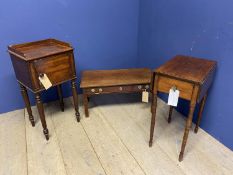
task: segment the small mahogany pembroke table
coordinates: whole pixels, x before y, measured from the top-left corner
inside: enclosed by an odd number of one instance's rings
[[[17,80],[19,83],[27,111],[29,115],[29,119],[33,127],[35,126],[34,118],[32,112],[26,88],[30,89],[35,94],[36,98],[36,102],[39,114],[43,128],[43,132],[47,141],[49,138],[49,132],[47,128],[44,111],[43,105],[40,93],[45,89],[39,80],[39,77],[47,76],[53,86],[57,86],[57,88],[61,110],[64,111],[64,106],[62,94],[61,84],[67,81],[71,81],[72,90],[75,110],[77,120],[80,121],[80,118],[78,106],[78,95],[76,89],[76,75],[74,59],[73,52],[73,48],[67,43],[53,39],[44,40],[21,44],[8,46],[8,51],[11,57],[12,62],[15,72]]]
[[[180,153],[179,157],[179,161],[182,161],[185,148],[188,137],[189,131],[191,127],[192,123],[193,115],[196,104],[200,102],[200,107],[197,122],[195,129],[195,133],[197,133],[201,118],[204,106],[206,101],[208,88],[209,88],[213,80],[214,75],[217,63],[214,61],[203,59],[190,57],[186,56],[178,55],[157,69],[155,71],[153,75],[153,88],[152,107],[151,105],[152,112],[149,147],[153,146],[152,145],[155,122],[157,102],[157,92],[169,93],[169,90],[174,87],[181,92],[179,97],[190,101],[190,105],[189,114],[187,119]],[[170,106],[168,121],[169,124],[171,121],[172,109],[174,107]]]
[[[89,116],[88,107],[88,98],[93,95],[101,94],[120,93],[126,93],[141,92],[145,91],[149,92],[150,90],[151,77],[152,73],[150,69],[142,68],[140,69],[129,69],[107,70],[102,70],[86,71],[82,72],[81,88],[83,88],[83,97],[85,112],[85,116],[87,117]]]

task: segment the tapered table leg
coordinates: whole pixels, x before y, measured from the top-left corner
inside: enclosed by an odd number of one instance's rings
[[[30,102],[28,96],[27,90],[23,85],[19,83],[21,91],[22,96],[24,100],[25,106],[27,110],[29,116],[29,120],[30,120],[32,126],[34,127],[35,125],[34,116],[33,118]]]
[[[171,106],[170,106],[169,111],[168,123],[171,123],[171,120],[173,109],[175,107]]]
[[[60,107],[62,112],[64,112],[64,104],[62,92],[62,89],[61,85],[58,85],[57,87],[57,91],[59,98]]]
[[[48,131],[46,122],[45,117],[43,103],[42,104],[40,93],[36,93],[36,102],[38,110],[42,125],[43,129],[43,133],[44,133],[46,140],[49,140],[49,131]]]
[[[153,113],[153,105],[152,104],[154,104],[154,98],[152,93],[151,97],[152,95],[151,101],[151,113]]]
[[[194,132],[197,133],[199,128],[200,123],[203,111],[207,97],[207,94],[206,94],[201,101],[200,107],[198,115],[198,118]]]
[[[83,101],[84,105],[85,115],[87,117],[89,117],[88,104],[88,100],[89,102],[87,94],[86,95],[84,91],[83,96]]]
[[[157,94],[154,94],[152,98],[155,98],[153,99],[152,110],[152,114],[151,123],[150,132],[150,136],[149,147],[151,147],[153,143],[154,128],[155,126],[156,110],[157,108]]]
[[[190,102],[190,106],[189,113],[186,123],[185,130],[183,137],[183,139],[181,149],[179,156],[179,161],[182,161],[183,160],[183,156],[185,149],[186,144],[188,139],[189,131],[191,127],[192,123],[193,115],[195,109],[197,96],[199,88],[198,86],[195,86],[193,92],[192,97]]]
[[[154,128],[155,126],[156,111],[157,107],[157,83],[158,77],[156,74],[153,87],[152,100],[151,109],[152,115],[151,119],[150,134],[149,147],[151,147],[153,143]]]
[[[77,121],[80,122],[80,116],[78,102],[78,96],[76,88],[76,84],[75,80],[73,80],[71,81],[72,91],[73,96],[75,111],[75,113]]]

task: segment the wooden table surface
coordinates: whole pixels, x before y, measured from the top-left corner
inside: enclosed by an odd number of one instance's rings
[[[54,39],[46,39],[44,40],[36,41],[28,43],[22,44],[11,45],[8,47],[9,51],[9,52],[13,52],[15,54],[19,55],[22,60],[28,61],[38,59],[43,57],[50,56],[54,54],[56,54],[73,50],[72,46],[70,44]]]
[[[209,60],[198,58],[193,59],[195,58],[188,56],[184,56],[178,55],[173,58],[155,70],[155,72],[161,74],[169,76],[175,78],[196,83],[203,83],[210,72],[214,69],[216,65],[216,61]]]
[[[82,79],[80,87],[82,88],[97,87],[101,86],[102,87],[112,86],[123,85],[145,84],[149,84],[151,81],[151,70],[146,68],[138,68],[133,69],[127,69],[107,70],[103,70],[87,71],[83,71],[82,75]]]

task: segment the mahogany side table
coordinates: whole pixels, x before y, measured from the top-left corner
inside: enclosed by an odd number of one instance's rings
[[[87,117],[89,116],[88,107],[88,98],[93,95],[105,94],[116,93],[128,93],[141,92],[145,91],[150,92],[150,87],[152,71],[150,69],[144,68],[139,68],[137,69],[127,69],[107,70],[103,70],[83,71],[82,74],[81,85],[80,85],[83,90],[83,97],[85,112],[85,116]]]
[[[207,96],[207,92],[213,80],[216,67],[217,63],[214,61],[186,56],[178,55],[157,69],[155,71],[153,75],[153,91],[152,104],[151,109],[152,107],[152,113],[150,133],[150,137],[149,146],[152,147],[154,129],[155,123],[156,112],[157,102],[157,92],[169,93],[169,91],[172,87],[176,87],[180,92],[180,98],[182,98],[190,101],[190,105],[189,114],[186,122],[181,149],[179,156],[179,161],[182,161],[185,148],[188,137],[189,131],[191,127],[193,116],[194,111],[196,104],[200,102],[200,107],[197,122],[195,129],[195,133],[197,133],[203,111]],[[172,110],[174,107],[170,106],[168,121],[170,124],[171,120]]]
[[[8,46],[8,51],[11,57],[12,62],[16,76],[18,82],[20,86],[22,95],[29,115],[29,119],[32,125],[35,126],[35,124],[27,92],[27,89],[31,90],[35,94],[36,98],[36,102],[39,114],[43,128],[43,132],[47,141],[49,138],[49,132],[47,128],[44,111],[43,104],[40,93],[45,89],[39,80],[39,77],[44,77],[46,74],[53,86],[57,86],[57,88],[61,110],[64,111],[64,106],[62,94],[61,84],[67,81],[71,81],[72,92],[73,94],[74,105],[76,113],[75,114],[78,122],[80,121],[80,117],[78,105],[78,95],[76,89],[76,75],[74,59],[73,52],[73,48],[67,43],[53,39],[47,39],[45,40],[37,41],[28,43],[13,45]]]

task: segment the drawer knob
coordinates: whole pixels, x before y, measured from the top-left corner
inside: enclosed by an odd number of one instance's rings
[[[99,92],[102,92],[103,91],[102,88],[99,88]]]
[[[94,94],[95,90],[96,89],[91,89],[91,93],[92,91]]]
[[[39,77],[43,78],[44,77],[44,73],[40,73],[39,76]]]
[[[175,85],[172,87],[173,91],[176,91],[177,89],[177,87]]]
[[[146,85],[145,88],[148,89],[149,89],[149,85]]]
[[[119,90],[122,91],[124,89],[121,87],[119,87]]]
[[[142,89],[142,86],[140,85],[139,84],[138,89]]]

